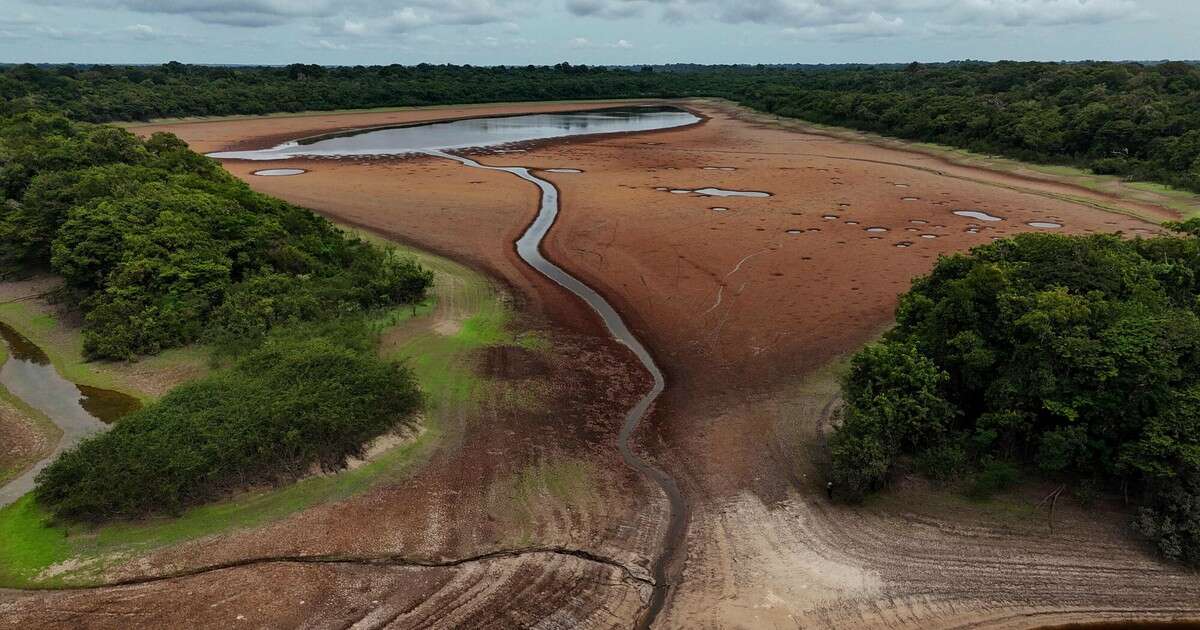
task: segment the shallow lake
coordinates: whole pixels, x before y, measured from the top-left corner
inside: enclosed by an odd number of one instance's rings
[[[267,149],[251,151],[234,151],[211,153],[210,157],[227,159],[276,160],[296,156],[346,156],[399,155],[426,151],[495,146],[561,137],[645,131],[685,126],[699,122],[700,118],[684,110],[671,107],[632,107],[557,113],[478,118],[361,130],[292,141]]]

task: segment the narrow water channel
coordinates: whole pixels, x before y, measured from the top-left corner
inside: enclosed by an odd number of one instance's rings
[[[6,324],[0,321],[0,338],[8,349],[9,357],[0,368],[0,383],[9,393],[43,414],[62,430],[62,437],[53,452],[25,472],[0,488],[0,507],[11,503],[33,489],[36,475],[63,452],[74,446],[83,439],[106,429],[108,425],[123,415],[140,407],[138,399],[119,392],[74,383],[61,376],[45,353],[28,339]]]
[[[472,159],[436,150],[428,150],[427,154],[457,161],[471,168],[506,172],[537,185],[541,191],[540,207],[536,218],[516,243],[518,255],[530,266],[580,298],[597,313],[613,337],[631,350],[653,378],[653,388],[628,411],[618,438],[618,448],[625,463],[641,474],[653,480],[664,492],[669,502],[670,516],[660,553],[652,568],[655,585],[651,601],[639,627],[649,627],[662,609],[669,591],[668,571],[670,561],[685,532],[686,518],[684,499],[674,479],[636,454],[630,446],[630,439],[651,406],[665,388],[665,377],[649,352],[613,307],[595,290],[544,257],[541,251],[541,243],[555,221],[559,211],[559,197],[557,188],[547,181],[531,174],[528,168],[485,166]]]

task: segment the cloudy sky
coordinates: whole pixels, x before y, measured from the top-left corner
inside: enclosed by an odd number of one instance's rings
[[[654,63],[893,62],[963,59],[1200,59],[1200,0],[0,0],[0,61],[136,63],[186,62],[283,64],[297,61],[330,64],[420,63],[523,64],[557,63],[618,64]]]

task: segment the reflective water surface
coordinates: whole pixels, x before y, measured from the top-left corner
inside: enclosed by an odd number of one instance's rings
[[[633,107],[571,112],[480,118],[361,130],[288,142],[269,149],[211,153],[210,157],[229,159],[274,160],[297,156],[354,156],[411,154],[425,151],[494,146],[552,138],[597,134],[644,131],[684,126],[699,122],[700,118],[686,111],[671,107]]]
[[[1000,217],[996,216],[980,211],[974,210],[954,210],[953,214],[964,217],[985,221],[994,222],[1004,220]]]
[[[9,357],[0,368],[0,383],[8,392],[47,417],[63,431],[62,438],[53,453],[20,476],[0,487],[0,506],[10,503],[32,489],[35,475],[63,451],[75,445],[82,439],[105,429],[107,424],[140,407],[140,402],[135,398],[119,392],[75,384],[60,375],[45,353],[28,339],[0,321],[0,336],[8,350]]]
[[[255,171],[251,174],[258,176],[290,176],[302,174],[308,171],[304,169],[294,168],[280,168],[276,169],[264,169]]]

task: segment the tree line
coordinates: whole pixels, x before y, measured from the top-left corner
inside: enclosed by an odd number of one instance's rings
[[[186,116],[204,116],[438,104],[571,99],[711,96],[724,98],[770,113],[1039,162],[1070,165],[1200,192],[1200,67],[1180,62],[1148,64],[1099,62],[1077,63],[972,62],[873,66],[697,66],[629,68],[570,66],[481,67],[445,65],[328,67],[300,64],[281,67],[214,67],[171,63],[159,66],[12,66],[0,72],[0,114],[35,108],[54,108],[77,120],[99,122]]]

